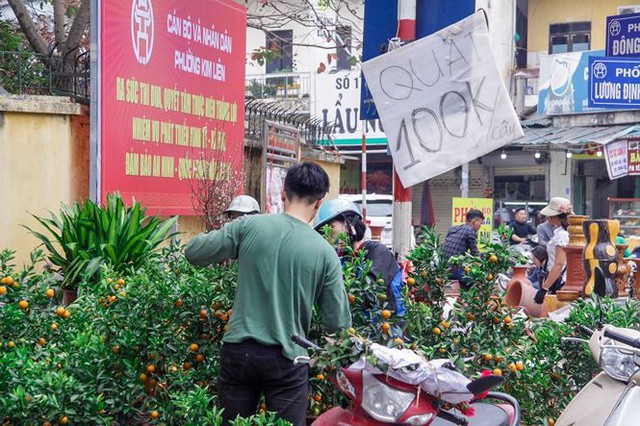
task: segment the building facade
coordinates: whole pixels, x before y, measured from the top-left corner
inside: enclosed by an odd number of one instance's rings
[[[568,133],[558,136],[569,125],[586,127],[588,119],[580,108],[557,113],[540,107],[540,93],[550,89],[549,77],[563,69],[552,66],[566,55],[580,56],[582,52],[604,49],[606,16],[637,10],[636,0],[609,3],[596,0],[515,0],[511,2],[495,2],[476,0],[476,9],[484,9],[487,13],[494,53],[505,83],[523,120],[526,136],[521,140],[470,163],[468,184],[470,197],[493,198],[495,209],[494,220],[497,224],[511,217],[514,208],[528,206],[533,216],[551,196],[563,196],[573,200],[577,212],[601,218],[609,214],[608,197],[636,197],[636,179],[632,177],[609,181],[599,143],[611,140],[626,126],[633,126],[635,118],[602,120],[595,131],[604,133],[606,137],[590,141],[582,135]],[[392,162],[387,150],[387,138],[379,121],[359,121],[361,83],[359,65],[364,11],[360,2],[352,2],[352,8],[337,11],[317,6],[310,21],[290,20],[267,31],[249,27],[247,47],[247,95],[264,99],[274,99],[333,128],[322,143],[327,150],[337,149],[344,161],[340,173],[340,193],[361,193],[362,141],[366,137],[367,153],[367,193],[392,193]],[[435,224],[438,232],[444,233],[451,222],[452,198],[461,196],[462,170],[458,168],[413,188],[413,225]],[[266,51],[277,52],[277,57],[262,61]],[[587,98],[580,99],[576,90],[573,103],[579,107]],[[564,101],[547,98],[543,102],[560,104]],[[260,8],[261,2],[250,2],[249,8]],[[580,73],[573,68],[573,76]]]

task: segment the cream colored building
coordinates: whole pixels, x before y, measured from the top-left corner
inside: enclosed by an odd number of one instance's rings
[[[617,0],[613,1],[597,0],[528,0],[528,27],[527,32],[528,68],[536,68],[538,54],[561,53],[566,41],[567,51],[596,50],[605,48],[605,37],[606,17],[632,11],[640,12],[640,0]]]

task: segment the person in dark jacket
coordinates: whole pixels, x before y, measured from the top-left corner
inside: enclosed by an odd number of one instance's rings
[[[353,250],[365,250],[365,259],[371,260],[371,268],[368,275],[372,280],[383,279],[387,290],[387,308],[399,316],[403,316],[406,311],[401,292],[402,284],[402,272],[392,252],[383,244],[378,241],[370,240],[365,241],[366,226],[358,208],[353,202],[339,199],[325,201],[320,208],[314,222],[314,228],[320,232],[324,226],[331,225],[334,237],[343,232],[348,235]],[[337,247],[338,255],[342,258],[345,254]]]
[[[479,256],[479,252],[477,242],[477,237],[478,231],[484,221],[484,215],[480,210],[472,209],[467,212],[465,224],[450,227],[446,236],[443,248],[444,254],[444,261],[449,261],[450,258],[468,253],[474,256]],[[464,278],[464,272],[462,268],[453,267],[451,273],[451,278],[459,281],[462,288],[469,289],[468,281]]]
[[[519,208],[515,210],[515,220],[514,220],[508,224],[513,230],[510,243],[512,245],[519,244],[527,242],[530,235],[536,234],[536,230],[528,221],[529,217],[527,212],[525,208]]]

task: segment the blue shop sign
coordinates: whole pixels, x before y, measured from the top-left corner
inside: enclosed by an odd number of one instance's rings
[[[613,108],[617,109],[624,108],[629,108],[640,109],[640,58],[605,58],[591,57],[589,60],[589,95],[588,97],[589,107]]]
[[[621,15],[607,17],[606,30],[606,56],[615,57],[621,57],[640,56],[640,13]]]
[[[590,107],[588,103],[588,93],[589,57],[604,57],[604,50],[594,51],[572,52],[560,54],[544,55],[540,57],[540,72],[538,84],[538,113],[542,115],[558,115],[597,111],[598,109]]]

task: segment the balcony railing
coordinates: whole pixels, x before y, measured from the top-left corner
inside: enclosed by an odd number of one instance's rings
[[[271,74],[246,75],[246,96],[258,99],[292,99],[309,97],[310,91],[310,77],[308,73],[277,73]]]

